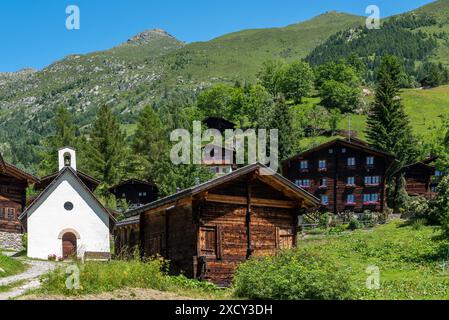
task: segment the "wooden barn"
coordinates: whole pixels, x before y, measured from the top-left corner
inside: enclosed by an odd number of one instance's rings
[[[0,154],[0,233],[9,233],[20,234],[23,230],[19,219],[18,218],[26,206],[26,190],[29,185],[37,183],[39,179],[8,163],[6,163]]]
[[[386,171],[394,160],[394,156],[390,154],[374,149],[364,142],[358,139],[336,139],[311,149],[283,162],[283,175],[297,185],[313,194],[320,199],[322,209],[337,214],[347,211],[354,212],[362,212],[366,210],[383,212],[386,204]]]
[[[438,184],[438,180],[441,176],[441,173],[432,165],[432,161],[428,159],[415,163],[411,165],[404,167],[399,174],[403,174],[404,178],[406,182],[406,190],[409,196],[421,196],[427,198],[433,198],[436,194],[436,188]]]
[[[122,246],[127,244],[127,236],[135,240],[136,220],[135,215],[139,217],[140,246],[142,255],[147,256],[160,255],[171,261],[171,271],[176,274],[183,272],[188,277],[207,280],[223,286],[230,284],[234,272],[237,266],[252,256],[274,255],[279,249],[296,247],[296,238],[299,215],[319,205],[318,199],[281,176],[258,163],[237,170],[227,175],[183,191],[127,213],[128,219],[118,224],[116,230],[116,239],[123,238]]]

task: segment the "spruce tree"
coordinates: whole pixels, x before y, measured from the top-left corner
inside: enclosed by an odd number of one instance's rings
[[[169,153],[168,146],[168,134],[158,115],[151,106],[147,106],[142,111],[138,118],[137,127],[136,131],[132,139],[132,146],[133,154],[131,163],[134,168],[131,169],[137,177],[146,180],[154,179],[151,169],[155,162],[161,161],[161,159],[164,153]]]
[[[279,157],[281,161],[289,158],[292,154],[292,147],[294,138],[293,133],[293,129],[292,116],[290,112],[289,108],[285,102],[281,97],[277,102],[275,108],[273,117],[270,128],[278,130],[279,143],[278,144]]]
[[[416,148],[416,141],[412,134],[412,130],[408,116],[406,114],[399,95],[402,70],[401,65],[396,57],[390,56],[383,57],[377,76],[377,85],[375,99],[367,121],[367,129],[366,133],[368,140],[373,147],[379,150],[390,153],[396,156],[396,160],[387,172],[387,183],[391,186],[389,193],[393,204],[396,208],[397,198],[400,193],[399,187],[401,186],[400,177],[397,173],[400,168],[415,161],[417,153]]]
[[[77,129],[74,123],[72,115],[63,105],[57,108],[55,116],[53,120],[53,131],[54,133],[46,138],[43,143],[44,148],[40,154],[41,160],[39,166],[39,174],[43,176],[56,172],[58,168],[58,149],[65,147],[69,147],[78,148],[79,142],[76,133]]]
[[[124,164],[126,163],[127,153],[125,141],[125,135],[122,131],[116,118],[111,112],[107,106],[102,106],[97,114],[90,133],[90,138],[87,142],[87,147],[89,154],[88,165],[88,169],[91,173],[102,181],[102,189],[109,187],[120,181],[124,175]]]

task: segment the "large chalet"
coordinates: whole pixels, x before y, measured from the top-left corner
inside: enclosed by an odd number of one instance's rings
[[[356,212],[363,212],[364,210],[383,211],[386,203],[386,186],[385,179],[387,170],[394,160],[394,156],[390,154],[374,149],[364,142],[357,139],[337,139],[311,149],[283,162],[283,175],[298,186],[308,191],[320,199],[322,209],[336,214],[347,211]]]

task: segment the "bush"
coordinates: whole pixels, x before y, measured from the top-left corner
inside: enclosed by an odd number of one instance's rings
[[[71,290],[66,287],[66,282],[68,275],[65,268],[58,269],[44,276],[42,290],[47,293],[71,295],[90,294],[113,291],[118,289],[131,288],[150,288],[160,290],[167,288],[169,284],[165,275],[167,264],[161,259],[157,259],[146,262],[141,262],[137,260],[127,261],[112,261],[107,263],[101,262],[88,262],[84,264],[78,263],[77,265],[80,271],[80,289]]]
[[[359,229],[363,228],[362,227],[362,225],[358,219],[354,218],[352,218],[349,223],[348,228],[348,229],[353,231]]]
[[[411,225],[413,230],[419,230],[423,228],[426,224],[427,223],[426,219],[417,219],[413,221]]]
[[[323,213],[319,218],[319,226],[322,228],[328,228],[332,222],[333,218],[333,215],[330,213]]]
[[[330,260],[328,256],[324,257],[314,252],[307,252],[301,249],[297,249],[283,252],[275,257],[267,257],[249,260],[238,267],[233,284],[237,296],[251,299],[274,300],[301,300],[305,299],[322,300],[341,300],[354,298],[355,292],[351,282],[351,274],[348,269],[338,266],[335,262]]]
[[[428,219],[435,220],[435,219],[431,217],[430,203],[429,202],[426,198],[417,196],[419,197],[414,197],[410,198],[404,214],[403,215],[404,218],[415,219]]]

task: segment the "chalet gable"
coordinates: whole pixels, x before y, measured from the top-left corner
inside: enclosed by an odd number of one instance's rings
[[[159,210],[183,202],[190,202],[194,199],[203,199],[215,202],[247,204],[247,199],[241,196],[242,193],[235,189],[235,194],[231,194],[224,192],[225,186],[231,184],[237,185],[241,187],[246,187],[249,181],[255,181],[260,184],[267,185],[273,190],[275,195],[283,195],[292,201],[286,202],[277,198],[260,200],[259,204],[257,198],[253,204],[262,206],[266,205],[270,205],[283,207],[288,206],[293,206],[305,208],[315,207],[319,205],[319,200],[314,196],[265,166],[261,164],[253,164],[237,170],[229,174],[209,181],[199,185],[182,191],[134,210],[129,211],[124,215],[131,217],[146,212],[154,210]],[[259,192],[266,192],[266,189]]]

